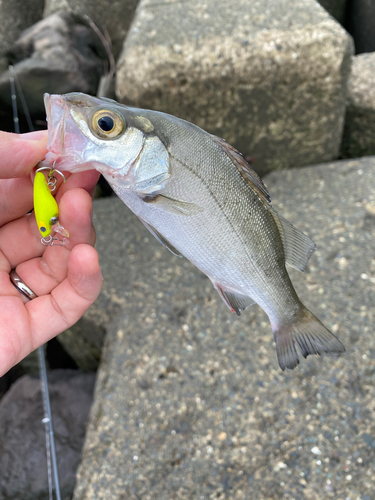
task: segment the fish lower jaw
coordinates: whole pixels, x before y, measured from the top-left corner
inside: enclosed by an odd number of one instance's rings
[[[111,169],[107,169],[101,170],[101,172],[106,179],[109,184],[118,186],[118,187],[130,189],[132,185],[130,178],[124,176],[119,174]]]

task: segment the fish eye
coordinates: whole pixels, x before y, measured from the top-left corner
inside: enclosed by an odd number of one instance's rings
[[[111,110],[105,109],[100,109],[93,114],[91,121],[91,128],[93,132],[97,137],[106,139],[110,139],[115,138],[121,134],[124,129],[124,121],[122,117],[117,113]]]

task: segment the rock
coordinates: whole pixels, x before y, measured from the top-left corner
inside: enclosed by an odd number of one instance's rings
[[[346,12],[348,1],[346,0],[317,0],[341,25],[344,25],[345,20],[346,16]]]
[[[104,337],[107,329],[108,320],[106,312],[102,314],[97,314],[98,309],[103,306],[103,300],[101,296],[97,302],[77,323],[67,330],[60,334],[57,338],[59,342],[81,370],[85,372],[96,371],[99,364]],[[97,321],[93,320],[95,316],[99,316]]]
[[[14,70],[18,78],[28,106],[30,114],[45,116],[43,93],[65,93],[73,91],[79,91],[91,94],[95,94],[103,68],[103,61],[97,56],[95,48],[96,36],[91,29],[77,22],[71,14],[63,12],[53,15],[41,21],[30,28],[23,33],[12,49],[10,58],[14,64]],[[0,100],[10,105],[9,75],[7,71],[0,75]]]
[[[264,10],[257,0],[240,0],[234,5],[224,0],[210,0],[203,4],[198,0],[187,2],[160,2],[156,0],[142,0],[125,42],[118,64],[116,93],[121,101],[145,108],[158,109],[191,121],[206,130],[224,138],[246,155],[255,158],[254,167],[261,175],[270,170],[305,165],[338,157],[345,109],[346,83],[349,72],[352,41],[345,31],[313,0],[272,0]]]
[[[103,32],[106,28],[110,35],[115,59],[118,56],[132,20],[139,0],[101,0],[97,1],[89,0],[46,0],[45,6],[44,17],[48,16],[53,13],[62,10],[81,15],[88,15]]]
[[[356,53],[359,54],[366,52],[371,52],[375,51],[375,3],[371,0],[352,0],[349,4],[347,20],[348,18],[347,29],[354,38]]]
[[[43,417],[43,407],[40,380],[27,375],[16,382],[0,402],[0,468],[1,472],[0,491],[1,500],[43,500],[48,498],[48,489],[45,438],[45,428],[41,421]],[[70,498],[74,487],[76,470],[79,464],[85,431],[85,427],[91,403],[95,379],[95,374],[85,374],[72,370],[56,370],[49,373],[49,385],[61,487],[63,499]]]
[[[342,147],[342,153],[344,157],[356,157],[375,154],[375,92],[374,85],[375,63],[375,52],[370,54],[362,54],[353,58],[353,62],[351,76],[349,82],[349,92]]]
[[[301,298],[345,343],[347,351],[341,358],[310,356],[293,371],[282,372],[278,367],[272,332],[266,316],[258,306],[247,309],[239,319],[229,312],[207,278],[188,262],[173,256],[156,241],[127,209],[114,199],[101,200],[95,205],[100,248],[107,241],[107,254],[101,254],[101,262],[116,291],[117,284],[124,283],[118,299],[123,311],[110,327],[98,377],[96,394],[73,500],[125,498],[131,500],[208,499],[305,498],[373,496],[375,476],[375,449],[367,435],[375,440],[374,409],[375,338],[373,330],[375,319],[375,161],[374,157],[272,173],[266,180],[276,209],[315,240],[317,248],[304,274],[291,269],[290,273]]]
[[[33,0],[32,5],[26,0],[14,0],[10,1],[4,0],[0,0],[0,73],[8,68],[9,63],[6,56],[7,52],[11,49],[22,31],[38,21],[42,18],[44,4],[44,0]]]

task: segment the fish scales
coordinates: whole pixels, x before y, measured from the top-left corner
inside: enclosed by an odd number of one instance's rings
[[[262,181],[234,148],[196,126],[178,118],[160,112],[130,108],[109,100],[95,98],[76,93],[63,96],[47,96],[45,101],[50,132],[48,161],[56,161],[59,168],[74,171],[95,168],[102,173],[118,195],[139,218],[159,241],[176,254],[185,256],[209,277],[227,306],[238,314],[254,301],[263,308],[269,317],[274,334],[279,363],[282,369],[295,367],[299,362],[295,346],[297,345],[303,356],[328,352],[343,353],[344,346],[300,301],[293,287],[285,266],[286,261],[302,271],[315,247],[312,241],[275,212]]]
[[[294,293],[292,288],[287,289],[285,283],[289,278],[284,268],[276,264],[284,258],[280,237],[271,215],[265,210],[261,210],[261,203],[256,195],[252,193],[239,174],[229,175],[235,167],[227,164],[228,174],[216,175],[214,157],[210,169],[201,168],[197,171],[188,168],[172,156],[172,170],[176,170],[175,181],[171,181],[165,192],[178,199],[186,199],[205,209],[189,219],[173,214],[163,213],[156,207],[145,206],[136,194],[128,190],[114,187],[120,198],[124,200],[131,210],[166,236],[167,240],[213,280],[241,293],[249,295],[263,307],[267,309],[267,297],[263,298],[257,291],[259,279],[264,283],[263,291],[277,301],[279,297],[275,287],[276,283],[280,283],[289,293]],[[218,270],[217,261],[219,255],[224,263]],[[288,296],[284,293],[281,297],[285,301]],[[240,204],[241,195],[246,198]],[[195,243],[194,247],[190,246],[192,239]],[[259,266],[257,262],[262,262],[264,266]],[[204,189],[200,188],[203,179]],[[208,233],[206,227],[212,227]],[[280,248],[279,254],[275,248]],[[278,275],[283,274],[281,280]]]
[[[186,199],[203,207],[204,211],[187,220],[177,215],[172,225],[170,213],[164,218],[156,208],[151,214],[146,206],[142,209],[134,194],[126,198],[126,190],[116,191],[119,195],[132,210],[162,232],[174,246],[214,281],[225,284],[242,293],[248,293],[263,308],[267,308],[266,301],[258,302],[262,298],[257,296],[257,280],[263,282],[270,297],[274,296],[275,285],[280,282],[288,296],[295,291],[284,283],[289,281],[289,277],[279,263],[285,258],[279,233],[272,217],[264,207],[255,193],[251,190],[227,156],[221,151],[206,132],[186,122],[186,131],[181,130],[181,121],[173,118],[170,122],[162,113],[145,112],[145,116],[152,119],[163,137],[171,137],[166,144],[171,157],[172,169],[178,170],[164,192],[179,199]],[[217,269],[217,259],[219,255],[227,259],[229,270],[225,266]],[[197,240],[194,250],[189,251],[193,239]],[[195,255],[196,249],[201,250],[199,258]],[[179,147],[183,139],[186,148]],[[188,150],[194,161],[189,161]],[[203,229],[210,226],[210,233]],[[273,300],[279,301],[278,293]],[[263,262],[263,267],[258,266],[258,262]],[[181,228],[179,232],[175,232],[177,227]],[[288,300],[284,293],[283,299]]]

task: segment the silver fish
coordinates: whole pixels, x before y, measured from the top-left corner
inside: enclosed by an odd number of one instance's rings
[[[57,169],[75,172],[94,168],[101,172],[117,194],[157,239],[175,255],[184,256],[208,276],[226,305],[237,314],[255,302],[267,313],[273,330],[279,364],[282,370],[295,368],[299,362],[296,345],[304,357],[310,354],[341,353],[345,351],[343,344],[299,300],[285,267],[286,263],[302,272],[315,248],[312,240],[279,215],[272,206],[268,191],[260,178],[238,152],[223,140],[184,120],[159,112],[132,108],[104,98],[95,98],[78,92],[65,95],[45,95],[49,135],[47,162],[56,162]]]

